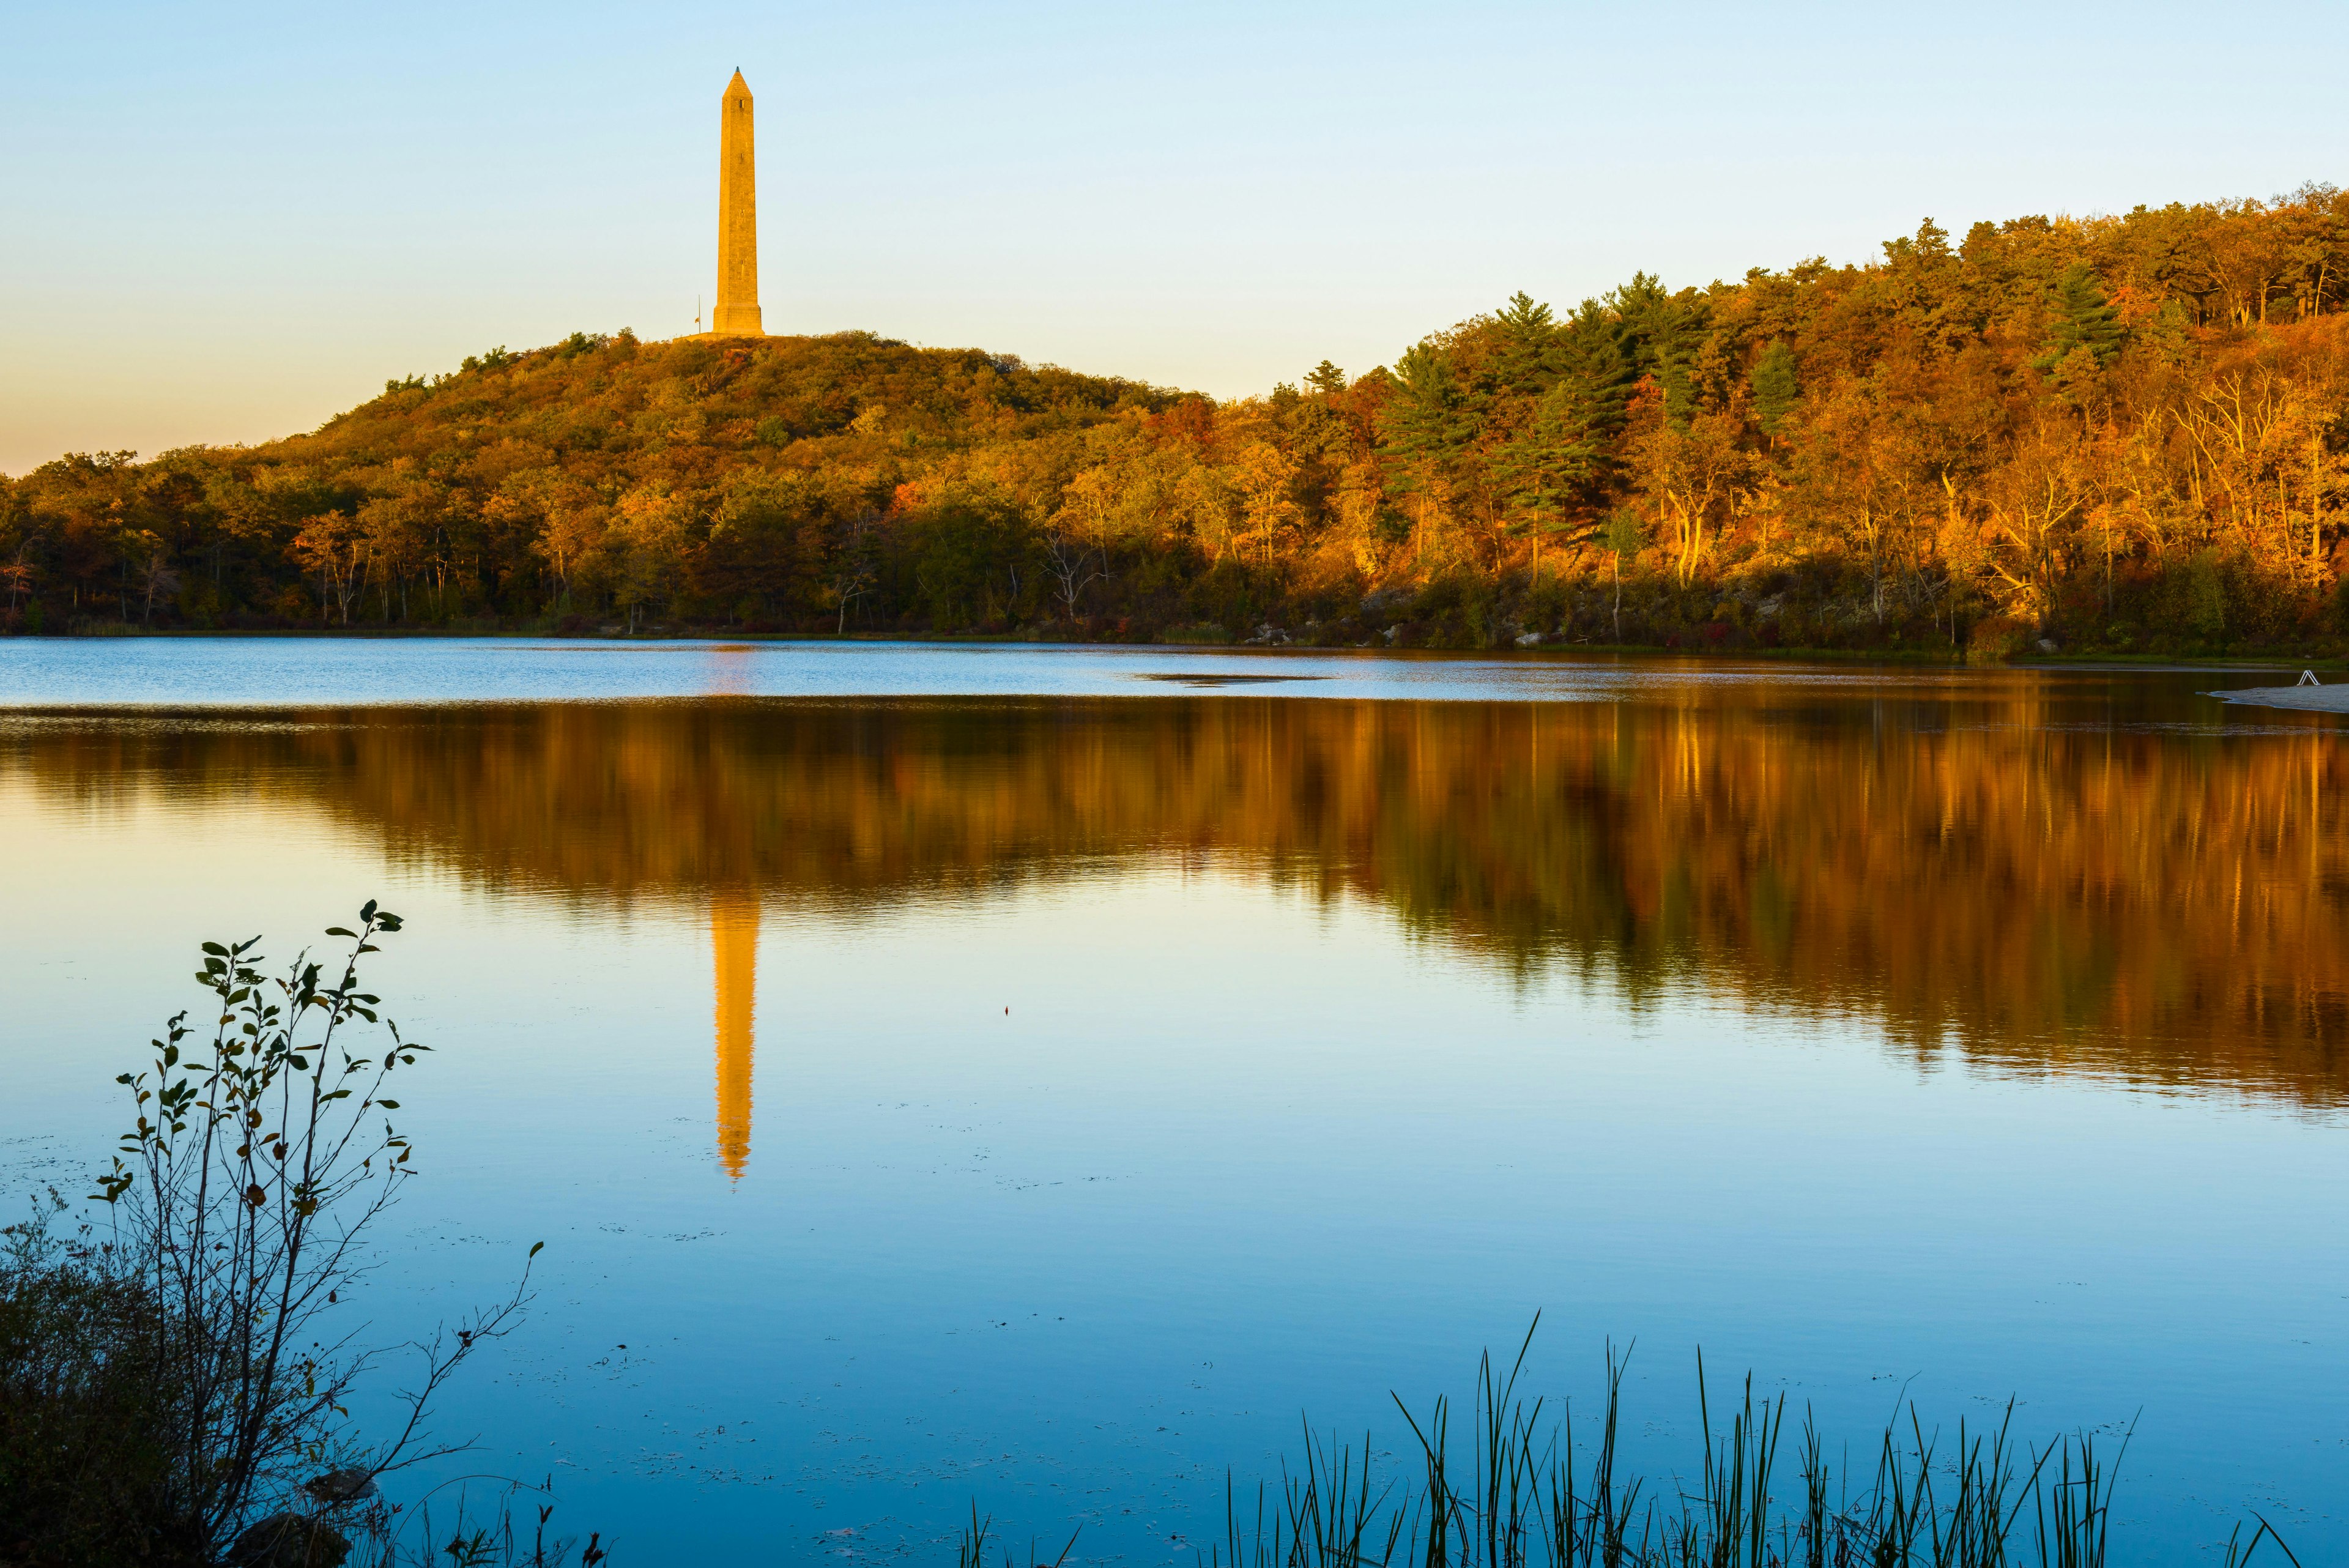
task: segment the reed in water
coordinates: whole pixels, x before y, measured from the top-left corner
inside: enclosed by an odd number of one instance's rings
[[[1897,1413],[1859,1468],[1830,1460],[1822,1433],[1806,1409],[1790,1455],[1785,1456],[1786,1397],[1756,1394],[1751,1374],[1718,1427],[1700,1354],[1697,1387],[1702,1449],[1694,1475],[1659,1483],[1620,1469],[1618,1448],[1626,1355],[1608,1346],[1605,1403],[1594,1434],[1566,1407],[1546,1424],[1549,1401],[1518,1392],[1532,1331],[1505,1373],[1483,1356],[1465,1443],[1454,1439],[1448,1397],[1416,1414],[1396,1397],[1418,1452],[1403,1474],[1375,1478],[1368,1433],[1359,1448],[1303,1428],[1300,1462],[1245,1497],[1227,1478],[1225,1532],[1199,1558],[1205,1568],[2095,1568],[2129,1560],[2110,1540],[2113,1499],[2128,1437],[2108,1449],[2083,1431],[2034,1446],[2015,1438],[2013,1402],[1988,1430],[1961,1422],[1947,1445],[1910,1403]],[[2265,1520],[2255,1514],[2224,1543],[2226,1568],[2247,1568],[2268,1547],[2278,1566],[2299,1562]],[[981,1568],[989,1528],[976,1512],[958,1540],[957,1563]]]

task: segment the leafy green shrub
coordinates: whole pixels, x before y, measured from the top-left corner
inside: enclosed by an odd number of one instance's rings
[[[326,1322],[364,1270],[366,1232],[412,1173],[411,1147],[388,1120],[390,1075],[427,1050],[378,1014],[379,998],[359,988],[360,961],[401,922],[369,900],[356,928],[328,930],[350,944],[336,974],[305,953],[275,977],[264,974],[257,940],[203,944],[209,1039],[174,1016],[148,1073],[122,1075],[137,1117],[93,1199],[109,1206],[111,1235],[98,1242],[89,1225],[64,1241],[54,1233],[62,1199],[8,1231],[0,1257],[0,1568],[78,1568],[119,1563],[277,1564],[287,1552],[318,1568],[350,1551],[347,1531],[371,1539],[386,1564],[398,1555],[376,1478],[454,1449],[431,1444],[427,1421],[433,1397],[473,1351],[516,1325],[527,1301],[528,1262],[512,1297],[421,1343],[404,1420],[385,1441],[347,1429],[349,1394],[378,1356]]]

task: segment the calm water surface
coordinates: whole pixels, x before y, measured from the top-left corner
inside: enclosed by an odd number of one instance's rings
[[[464,1468],[554,1480],[574,1527],[602,1529],[630,1564],[941,1556],[973,1496],[1020,1541],[1084,1524],[1080,1558],[1183,1563],[1221,1521],[1223,1476],[1271,1473],[1304,1412],[1392,1449],[1407,1438],[1387,1397],[1464,1393],[1476,1355],[1544,1314],[1529,1374],[1545,1393],[1590,1398],[1607,1339],[1632,1340],[1633,1459],[1666,1480],[1695,1461],[1694,1352],[1780,1390],[1863,1449],[1904,1389],[1949,1427],[2016,1399],[2030,1434],[2136,1428],[2116,1527],[2137,1563],[2201,1563],[2244,1507],[2267,1512],[2307,1563],[2349,1559],[2349,769],[2335,721],[2222,707],[2198,692],[2273,676],[1194,654],[1176,650],[180,639],[0,643],[0,1170],[10,1187],[83,1181],[121,1119],[111,1080],[181,1004],[195,942],[268,931],[281,951],[376,895],[410,920],[376,977],[404,1024],[440,1048],[404,1100],[424,1161],[360,1310],[393,1337],[494,1291],[543,1237],[538,1309],[450,1403],[443,1428],[482,1438]]]

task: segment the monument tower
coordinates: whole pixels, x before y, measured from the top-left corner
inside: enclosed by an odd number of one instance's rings
[[[763,336],[758,296],[752,96],[738,68],[722,97],[717,295],[711,319],[711,330],[715,335]]]

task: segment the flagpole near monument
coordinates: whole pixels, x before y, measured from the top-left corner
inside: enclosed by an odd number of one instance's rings
[[[717,295],[710,319],[711,335],[756,337],[764,336],[758,295],[753,97],[738,67],[722,97]]]

